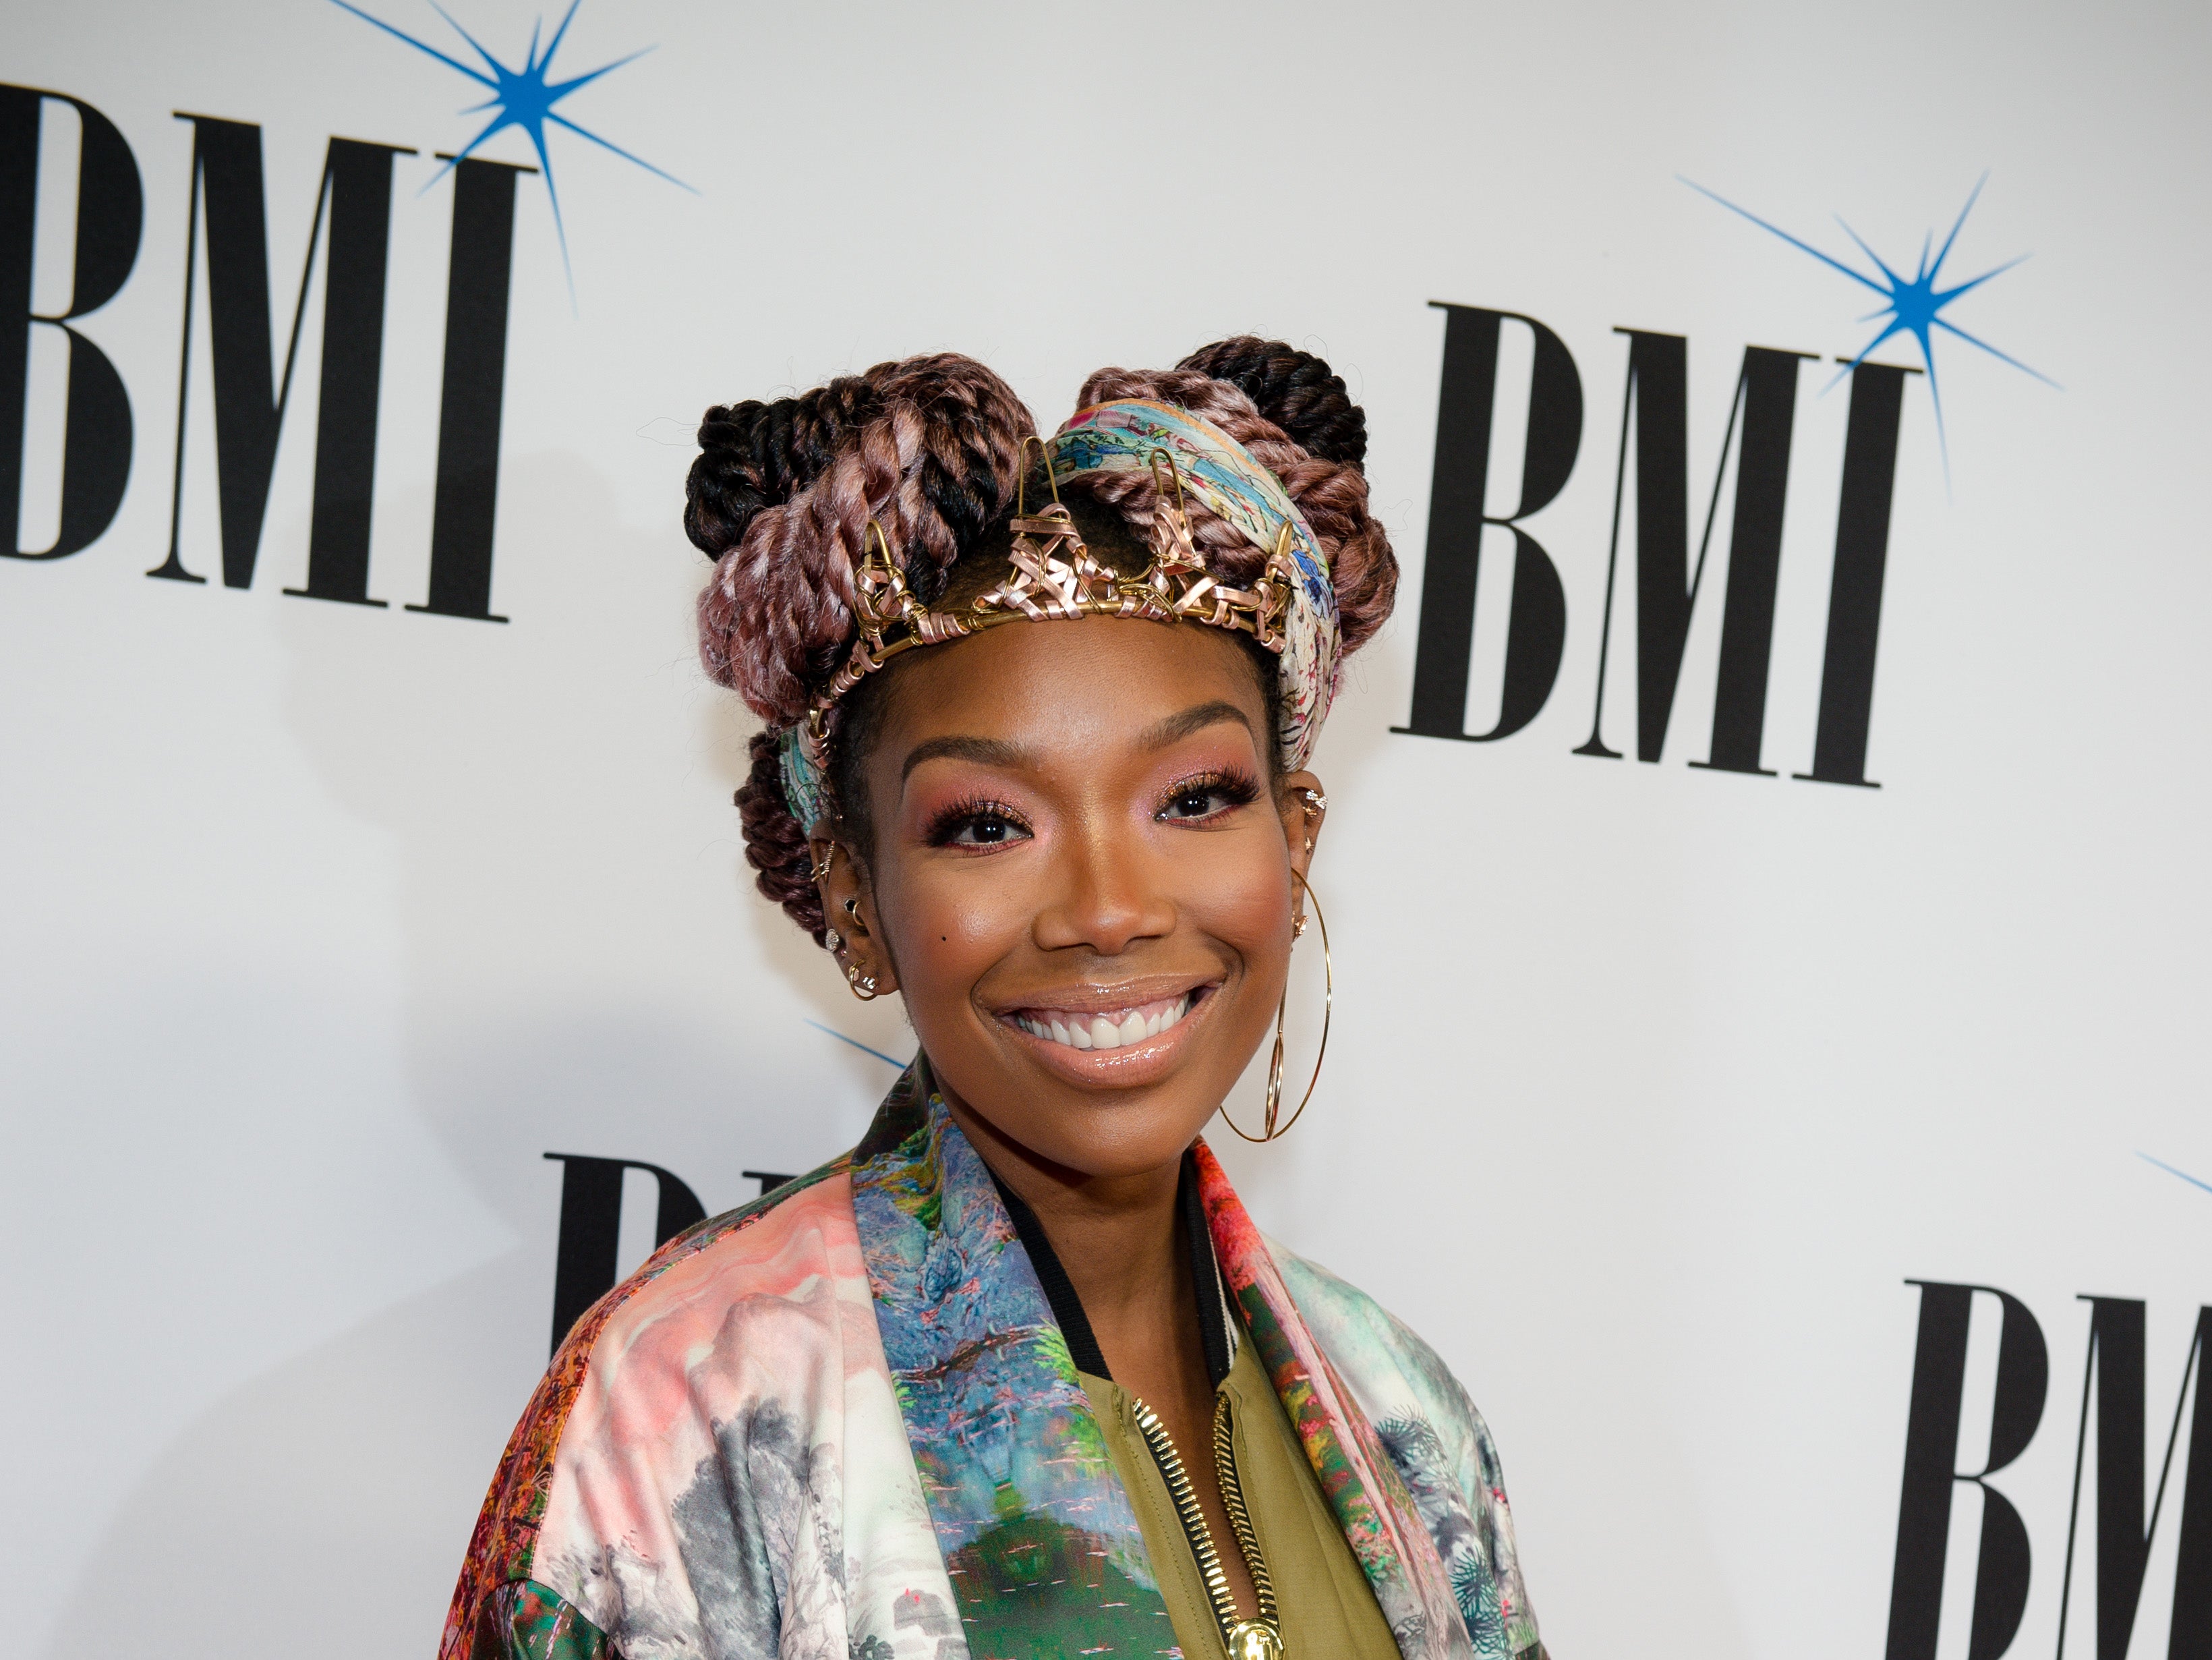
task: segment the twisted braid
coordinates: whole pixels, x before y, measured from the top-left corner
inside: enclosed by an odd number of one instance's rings
[[[876,412],[848,434],[820,473],[789,500],[753,514],[738,544],[723,554],[699,605],[702,654],[711,678],[738,690],[757,714],[779,727],[802,718],[812,696],[831,678],[853,640],[853,570],[866,556],[868,521],[878,520],[894,552],[903,550],[908,585],[927,604],[939,595],[959,553],[1003,514],[1013,493],[1020,439],[1030,430],[1029,413],[1006,383],[972,360],[945,353],[879,367],[866,377],[875,383]]]
[[[843,376],[795,398],[709,407],[696,434],[701,451],[687,477],[684,525],[688,536],[709,558],[716,560],[738,543],[753,517],[766,508],[780,504],[823,470],[840,442],[881,405],[875,381],[895,366],[885,363],[860,376]]]
[[[1247,335],[1224,340],[1194,351],[1176,366],[1181,369],[1194,369],[1238,386],[1262,412],[1310,453],[1320,459],[1363,468],[1368,440],[1364,410],[1352,399],[1345,382],[1322,358],[1285,344]]]
[[[1242,337],[1194,353],[1185,364],[1212,361],[1249,374],[1265,405],[1244,386],[1192,366],[1162,371],[1100,370],[1085,381],[1078,396],[1079,408],[1127,397],[1176,404],[1221,428],[1274,473],[1313,531],[1328,562],[1338,600],[1344,650],[1357,650],[1387,621],[1395,597],[1398,569],[1384,529],[1370,511],[1368,483],[1359,459],[1364,450],[1364,417],[1325,362],[1286,345]],[[1189,508],[1194,538],[1211,569],[1242,585],[1257,577],[1267,556],[1194,501]],[[1140,537],[1149,526],[1156,494],[1148,471],[1091,474],[1078,485],[1116,508]],[[1312,435],[1325,452],[1310,449],[1292,429]]]
[[[811,873],[811,862],[805,832],[787,810],[782,786],[779,738],[765,729],[750,740],[750,775],[734,794],[745,842],[747,861],[757,873],[757,885],[763,895],[778,903],[819,945],[823,945],[826,922]]]
[[[737,690],[775,732],[799,721],[841,665],[854,639],[853,569],[866,553],[868,520],[878,521],[912,590],[927,604],[941,596],[954,563],[1005,515],[1013,498],[1021,439],[1035,429],[1031,416],[1006,384],[975,361],[952,353],[884,363],[795,398],[710,410],[702,431],[715,442],[693,467],[685,523],[696,543],[718,556],[714,575],[697,602],[701,654],[710,678]],[[775,740],[766,733],[753,741],[751,773],[737,798],[759,887],[821,942],[823,922],[809,869],[805,835],[785,804]]]

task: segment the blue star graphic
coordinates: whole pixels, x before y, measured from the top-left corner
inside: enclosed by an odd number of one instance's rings
[[[1908,277],[1881,258],[1840,216],[1838,222],[1881,275],[1873,277],[1806,242],[1690,179],[1679,176],[1680,182],[1881,296],[1886,303],[1859,320],[1882,322],[1881,329],[1856,355],[1844,362],[1836,379],[1839,381],[1884,342],[1899,334],[1910,334],[1917,344],[1929,385],[1947,478],[1948,475],[1948,441],[1932,342],[1935,331],[1947,332],[2057,389],[2059,383],[1960,327],[1941,313],[1955,301],[2027,258],[2024,254],[1948,289],[1938,286],[1942,267],[1987,179],[1986,173],[1973,188],[1940,250],[1931,258],[1932,231],[1926,236],[1914,274]]]
[[[900,1061],[824,1025],[807,1018],[803,1023],[839,1041],[883,1061],[896,1068],[902,1070],[910,1063]]]
[[[2154,1166],[2197,1188],[2212,1193],[2212,1183],[2191,1175],[2147,1153],[2138,1152],[2137,1156]]]
[[[530,44],[520,67],[510,68],[492,54],[434,0],[430,4],[483,62],[482,70],[430,46],[345,0],[331,0],[334,4],[451,68],[487,89],[490,95],[462,112],[493,112],[486,124],[429,182],[425,190],[496,134],[512,126],[524,131],[535,149],[548,189],[573,304],[574,283],[562,215],[546,137],[547,126],[556,126],[586,140],[687,191],[693,188],[662,169],[558,113],[554,106],[574,92],[653,50],[647,47],[583,74],[557,82],[550,79],[551,64],[582,0],[574,0],[540,54],[543,18],[534,22]]]

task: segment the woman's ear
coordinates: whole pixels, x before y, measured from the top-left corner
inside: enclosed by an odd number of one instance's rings
[[[855,994],[875,995],[897,989],[896,976],[878,927],[868,873],[850,842],[830,833],[811,835],[808,847],[829,933],[828,942]]]
[[[1302,877],[1306,875],[1329,805],[1317,777],[1308,770],[1285,775],[1279,787],[1279,809],[1293,869]]]

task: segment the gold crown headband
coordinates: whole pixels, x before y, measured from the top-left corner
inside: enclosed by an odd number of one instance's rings
[[[1007,575],[961,611],[930,610],[908,588],[879,520],[871,517],[854,580],[853,609],[859,635],[835,676],[784,739],[782,774],[787,803],[799,823],[811,829],[828,813],[829,714],[849,690],[903,651],[957,640],[1008,622],[1106,616],[1175,623],[1187,620],[1248,634],[1262,648],[1286,660],[1285,754],[1302,763],[1334,680],[1335,599],[1310,531],[1272,475],[1224,433],[1186,412],[1135,399],[1080,413],[1052,443],[1025,437],[1018,453],[1018,495]],[[1134,468],[1140,455],[1156,488],[1146,568],[1124,578],[1090,552],[1058,492],[1060,475]],[[1193,459],[1192,480],[1215,510],[1262,547],[1255,531],[1273,531],[1268,559],[1250,588],[1233,587],[1209,573],[1196,548],[1184,496],[1185,471],[1170,444]],[[1053,501],[1033,515],[1026,509],[1026,461],[1036,445]],[[1322,684],[1312,684],[1316,663],[1326,664]]]

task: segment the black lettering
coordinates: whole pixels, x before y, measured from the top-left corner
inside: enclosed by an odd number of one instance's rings
[[[143,230],[143,190],[133,154],[113,124],[90,105],[64,94],[0,85],[0,510],[6,529],[0,551],[21,559],[56,559],[81,551],[105,533],[118,512],[127,484],[133,444],[132,411],[120,375],[100,349],[67,325],[103,306],[117,294],[132,271]],[[49,315],[32,312],[32,296],[41,105],[49,100],[74,107],[82,125],[71,295],[65,310]],[[68,362],[59,526],[54,544],[41,551],[21,549],[20,540],[31,331],[35,326],[58,327],[67,342]]]
[[[1905,375],[1919,370],[1862,362],[1853,368],[1813,770],[1795,775],[1801,780],[1877,787],[1864,775]]]
[[[516,174],[535,169],[470,158],[456,162],[437,469],[428,600],[410,611],[502,623],[489,609],[509,301]]]
[[[1746,349],[1723,452],[1723,459],[1740,412],[1742,425],[1709,757],[1692,766],[1771,776],[1760,764],[1799,364],[1806,355],[1753,347]],[[1698,564],[1701,571],[1711,535],[1722,475],[1717,468]]]
[[[1540,713],[1556,680],[1564,646],[1565,607],[1563,587],[1551,558],[1518,522],[1553,502],[1566,483],[1578,451],[1583,404],[1578,374],[1565,344],[1544,325],[1522,314],[1431,301],[1448,314],[1432,478],[1432,493],[1409,724],[1393,731],[1422,736],[1489,742],[1518,732]],[[1510,530],[1516,550],[1500,711],[1496,725],[1480,735],[1463,732],[1482,533],[1491,525]],[[1486,514],[1486,491],[1500,328],[1508,319],[1527,324],[1534,333],[1535,350],[1520,500],[1514,512],[1502,518]]]
[[[1760,758],[1798,366],[1808,354],[1747,346],[1732,399],[1694,569],[1689,561],[1686,340],[1681,337],[1621,328],[1631,338],[1592,733],[1575,753],[1619,759],[1601,735],[1631,428],[1635,435],[1638,759],[1656,763],[1662,755],[1731,447],[1737,456],[1737,479],[1711,750],[1701,767],[1768,775]]]
[[[1983,1514],[1967,1660],[1996,1660],[2009,1646],[2026,1607],[2032,1562],[2026,1526],[2010,1501],[1987,1484],[1987,1478],[2014,1461],[2027,1449],[2039,1423],[2047,1390],[2047,1352],[2039,1327],[2026,1306],[2008,1294],[1986,1286],[1908,1280],[1922,1288],[1889,1617],[1886,1660],[1936,1660],[1953,1499],[1958,1482],[1972,1482],[1983,1491]],[[1972,1295],[1978,1290],[1999,1298],[2002,1311],[1989,1457],[1979,1473],[1957,1470],[1958,1446]]]
[[[651,1172],[658,1184],[655,1229],[656,1248],[704,1219],[707,1213],[691,1189],[672,1172],[647,1162],[547,1152],[543,1157],[564,1163],[556,1259],[551,1347],[556,1352],[577,1320],[617,1283],[623,1171],[633,1169]]]
[[[167,558],[149,576],[200,582],[182,562],[180,544],[197,255],[204,240],[223,582],[234,589],[250,587],[256,567],[267,502],[325,212],[331,222],[325,289],[325,320],[308,580],[304,596],[368,605],[368,554],[381,356],[382,319],[389,240],[392,158],[411,149],[338,137],[330,140],[281,376],[271,360],[271,306],[260,129],[249,124],[179,113],[194,125],[171,536]]]
[[[2200,1310],[2149,1513],[2144,1511],[2146,1424],[2145,1305],[2141,1301],[2089,1296],[2093,1310],[2084,1383],[2060,1612],[2057,1657],[2064,1655],[2094,1383],[2097,1407],[2097,1548],[2095,1632],[2097,1660],[2126,1660],[2153,1543],[2193,1381],[2197,1399],[2180,1505],[2179,1555],[2169,1635],[2168,1660],[2212,1660],[2212,1409],[2200,1371],[2212,1348],[2212,1307]]]

